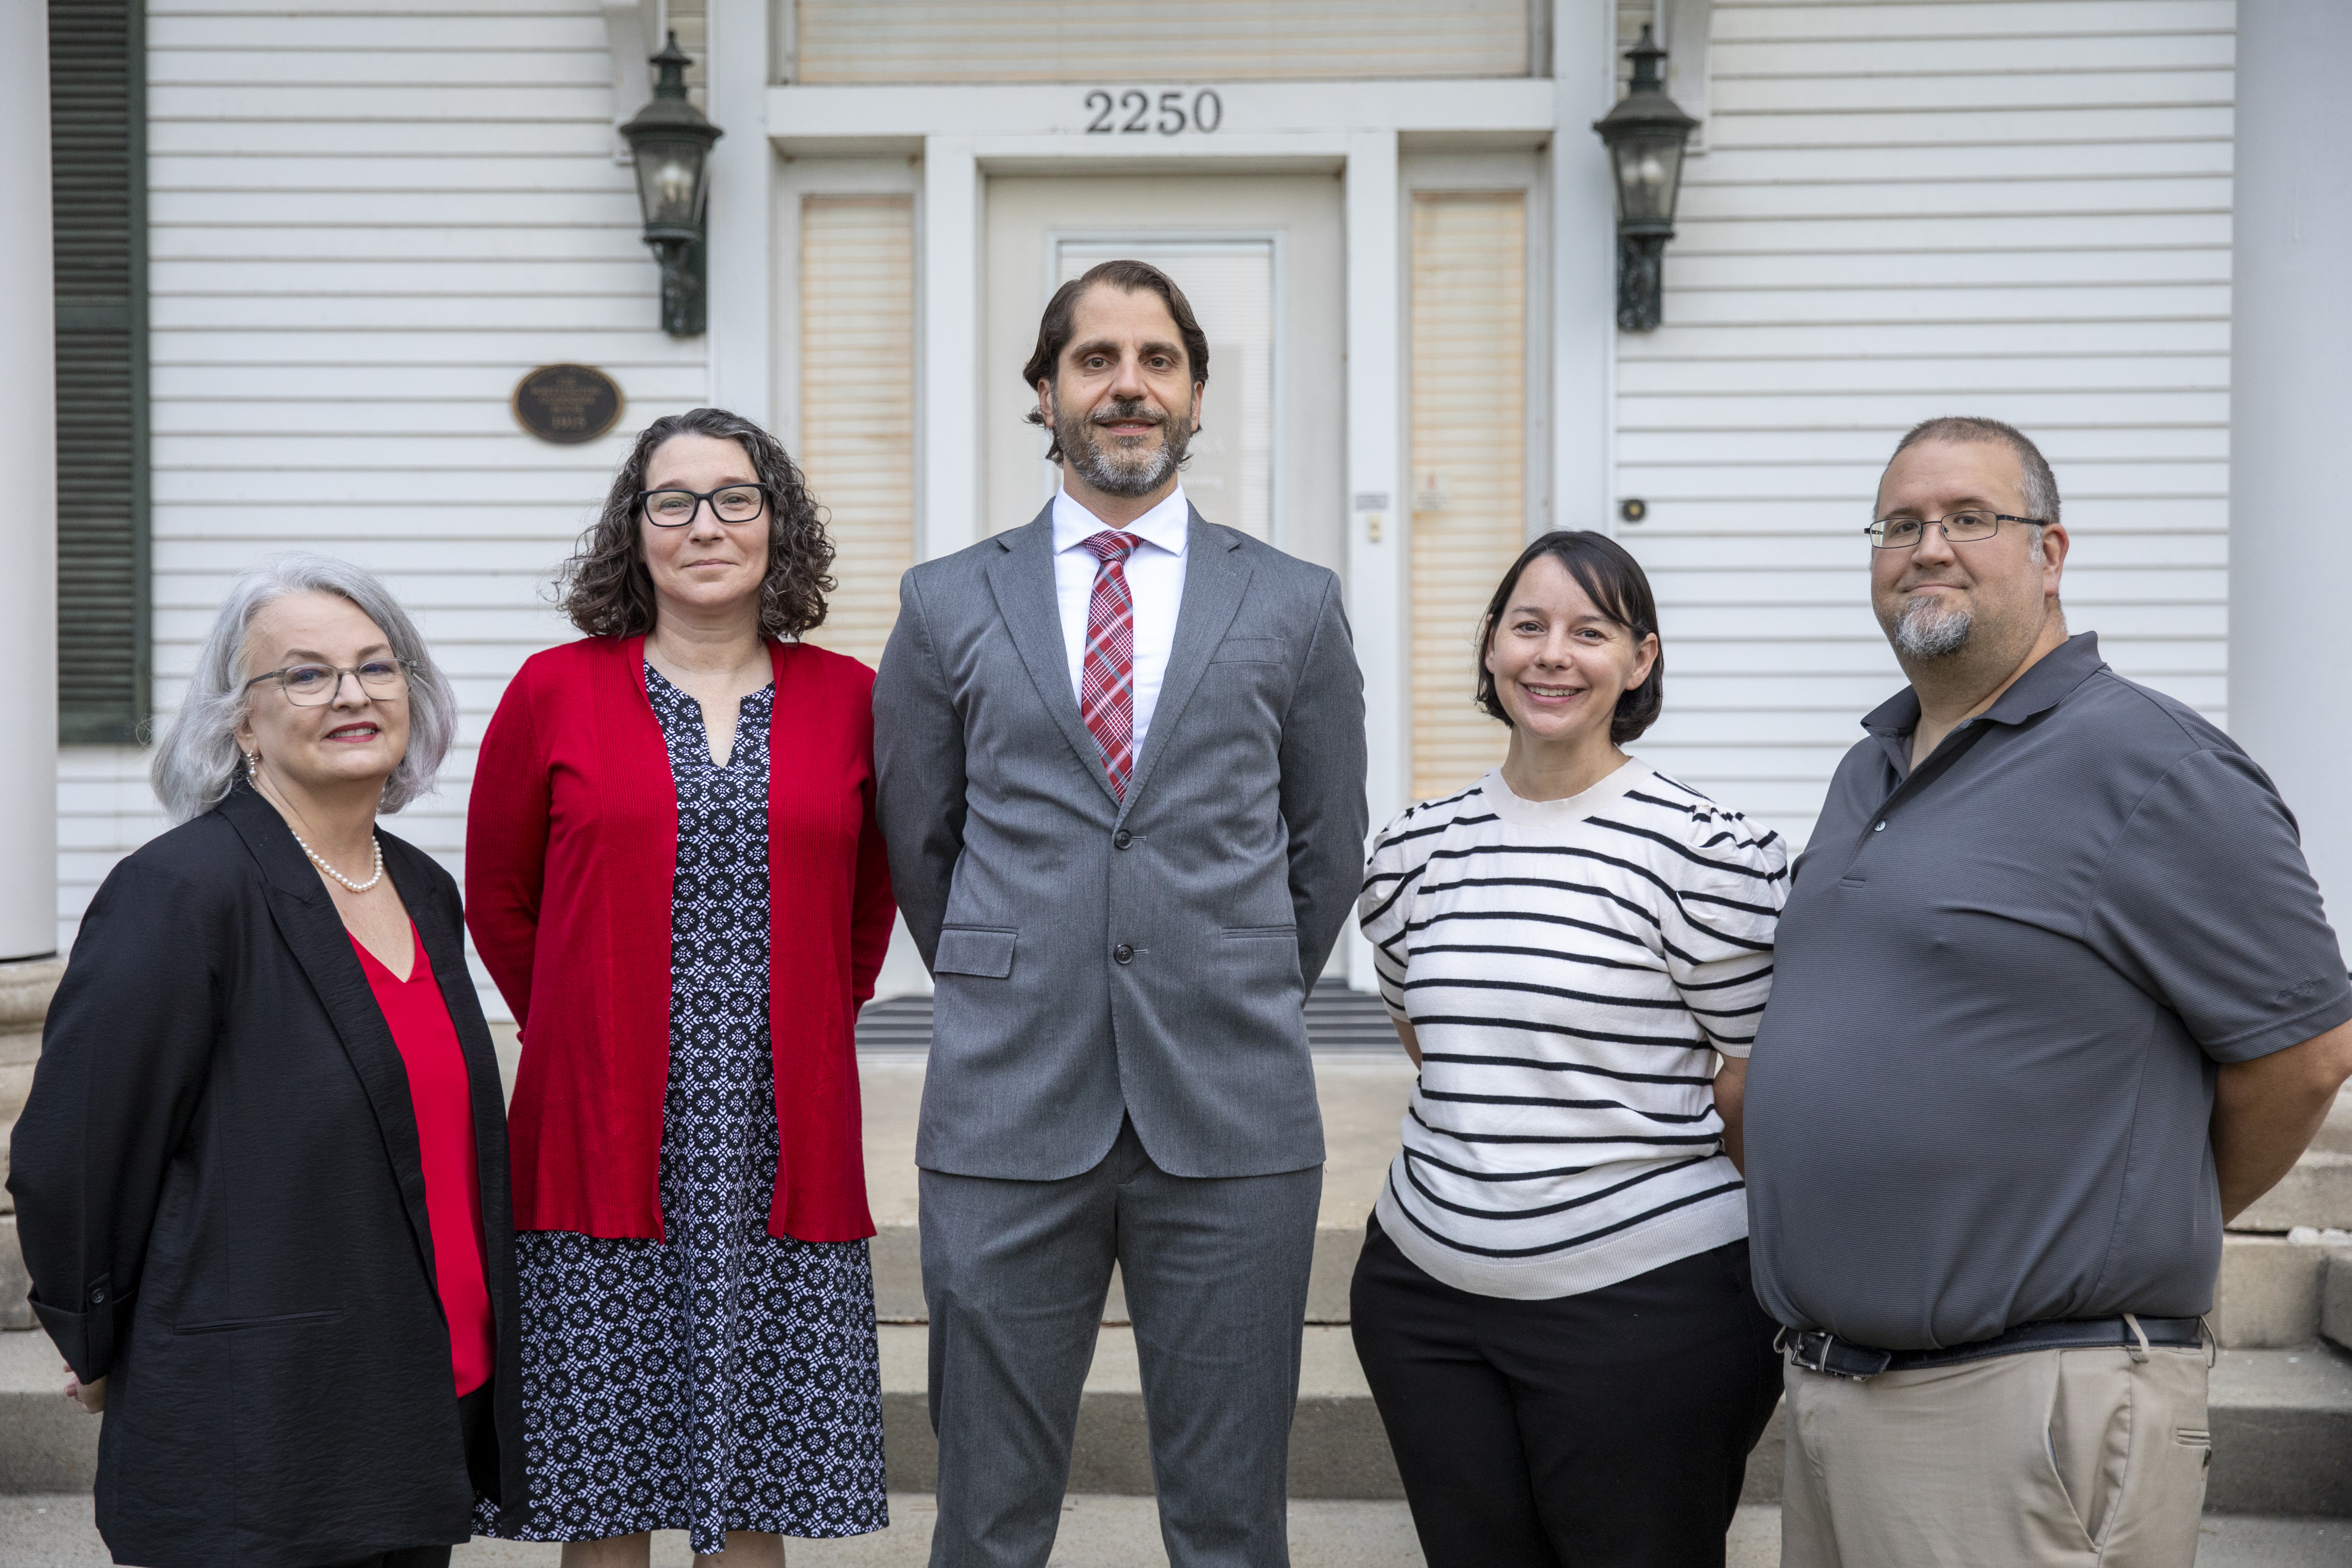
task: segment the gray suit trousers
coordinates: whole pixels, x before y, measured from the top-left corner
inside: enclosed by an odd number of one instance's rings
[[[1137,1344],[1164,1543],[1173,1568],[1286,1568],[1286,1461],[1322,1169],[1224,1178],[1173,1176],[1154,1164],[1129,1122],[1102,1163],[1074,1177],[1039,1182],[920,1172],[922,1266],[929,1318],[929,1406],[940,1452],[932,1568],[1045,1568],[1057,1531],[1084,1381],[1091,1363],[1114,1259],[1120,1268]]]

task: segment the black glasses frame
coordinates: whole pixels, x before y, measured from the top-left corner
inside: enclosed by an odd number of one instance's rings
[[[697,492],[679,487],[639,490],[635,499],[635,509],[650,525],[661,528],[688,527],[699,517],[705,505],[709,505],[713,517],[724,526],[737,526],[759,520],[768,514],[774,502],[774,492],[767,483],[757,481],[723,485],[707,492]],[[732,522],[718,516],[714,498],[720,493],[747,489],[757,490],[761,498],[761,509],[751,517]],[[646,503],[656,494],[674,494],[693,496],[697,505],[687,520],[679,522],[664,522],[653,517]]]
[[[1914,548],[1926,538],[1926,529],[1931,526],[1942,531],[1947,542],[1981,542],[1978,540],[1954,540],[1948,525],[1948,519],[1927,520],[1920,519],[1885,519],[1874,521],[1862,531],[1870,541],[1873,548],[1881,550]],[[1921,528],[1920,537],[1906,543],[1891,544],[1883,542],[1885,529],[1891,522],[1917,522]],[[1999,523],[2007,522],[2032,526],[2048,526],[2046,520],[1992,513],[1997,534]],[[1991,538],[1994,534],[1986,534],[1981,538]]]

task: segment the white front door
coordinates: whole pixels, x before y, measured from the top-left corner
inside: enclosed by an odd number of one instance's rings
[[[1184,469],[1184,490],[1202,515],[1336,569],[1341,567],[1344,520],[1343,395],[1344,279],[1340,183],[1329,174],[1147,176],[994,176],[986,183],[986,330],[981,399],[987,532],[1027,522],[1054,493],[1058,475],[1043,459],[1047,435],[1024,419],[1035,399],[1020,383],[1051,290],[1104,259],[1130,257],[1162,268],[1185,292],[1211,347],[1202,424]]]

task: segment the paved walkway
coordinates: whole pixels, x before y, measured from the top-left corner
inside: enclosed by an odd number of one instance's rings
[[[1420,1568],[1423,1561],[1402,1503],[1295,1501],[1289,1506],[1292,1568]],[[2352,1520],[2290,1520],[2209,1515],[2197,1560],[2198,1568],[2343,1568],[2352,1562]],[[90,1503],[84,1496],[0,1497],[0,1568],[98,1568],[110,1561],[90,1523]],[[1148,1498],[1079,1496],[1068,1500],[1053,1568],[1163,1568],[1154,1503]],[[793,1568],[921,1568],[928,1561],[932,1500],[928,1494],[893,1494],[893,1529],[849,1542],[793,1542],[787,1552]],[[1742,1508],[1731,1537],[1727,1568],[1778,1568],[1778,1509],[1768,1506]],[[453,1568],[557,1568],[559,1548],[479,1541],[455,1552]],[[653,1559],[656,1568],[688,1568],[692,1560],[682,1533],[657,1534]]]

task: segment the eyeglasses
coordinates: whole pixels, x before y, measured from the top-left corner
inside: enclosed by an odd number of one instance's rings
[[[1994,536],[2000,522],[2045,527],[2045,521],[1977,510],[1963,510],[1949,514],[1937,522],[1947,541],[1957,542],[1979,541]],[[1929,523],[1920,519],[1896,518],[1874,521],[1863,530],[1875,550],[1907,549],[1919,544]]]
[[[698,515],[701,503],[709,500],[713,515],[723,524],[740,524],[758,520],[766,509],[767,488],[760,483],[727,486],[707,492],[667,489],[640,492],[638,500],[647,521],[659,527],[673,528],[689,525]]]
[[[298,707],[325,706],[336,699],[344,675],[353,676],[365,696],[381,700],[396,700],[408,695],[409,664],[406,660],[387,657],[366,660],[353,668],[320,664],[300,664],[265,673],[246,682],[246,689],[271,679],[278,683],[289,702]]]

